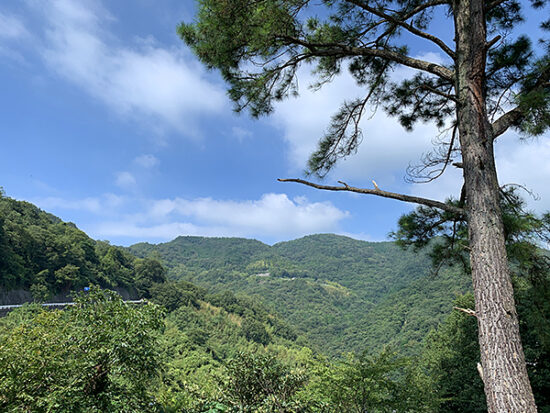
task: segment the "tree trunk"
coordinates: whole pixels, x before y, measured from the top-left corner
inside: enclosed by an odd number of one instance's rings
[[[456,62],[458,105],[458,123],[464,171],[467,219],[469,231],[471,264],[478,325],[484,386],[489,413],[533,412],[537,411],[527,372],[519,331],[519,327],[507,257],[501,211],[499,205],[499,189],[493,151],[493,133],[486,113],[485,98],[486,32],[483,0],[453,0],[453,7],[455,19]]]

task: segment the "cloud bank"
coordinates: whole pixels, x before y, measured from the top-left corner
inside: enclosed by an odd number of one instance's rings
[[[349,217],[349,213],[339,209],[329,202],[311,202],[302,196],[291,200],[286,194],[267,193],[256,200],[219,200],[211,198],[186,199],[182,198],[151,200],[110,194],[100,197],[77,200],[66,200],[58,198],[48,198],[32,200],[43,209],[59,211],[66,210],[78,210],[88,212],[92,218],[82,227],[92,236],[100,239],[111,238],[123,238],[132,241],[151,239],[166,241],[181,235],[224,236],[235,236],[256,238],[270,242],[292,239],[312,233],[329,232],[339,232],[341,222]]]

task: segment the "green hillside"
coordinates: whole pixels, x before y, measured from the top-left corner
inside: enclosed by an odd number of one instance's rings
[[[279,314],[316,348],[328,354],[339,355],[345,352],[369,350],[375,352],[388,343],[407,353],[415,353],[426,334],[440,322],[451,309],[454,298],[468,289],[469,279],[445,268],[436,276],[430,275],[430,261],[426,255],[403,250],[391,242],[373,243],[330,234],[314,235],[269,246],[258,241],[238,238],[179,237],[171,242],[157,245],[142,243],[126,249],[93,240],[72,224],[64,222],[29,203],[2,197],[0,203],[0,284],[2,291],[19,290],[30,291],[35,300],[47,300],[56,295],[66,295],[89,284],[126,289],[136,296],[148,297],[151,284],[165,280],[165,271],[157,260],[166,266],[169,279],[189,281],[216,293],[228,290],[238,295],[254,297],[273,313]]]
[[[162,256],[164,261],[170,268],[184,263],[189,269],[237,268],[241,268],[249,263],[249,256],[256,255],[269,251],[269,246],[255,240],[239,238],[224,238],[186,237],[180,236],[171,242],[166,244],[153,245],[148,243],[141,243],[133,245],[130,250],[137,255],[148,255],[153,248]]]
[[[164,270],[158,261],[150,259],[139,259],[120,247],[112,246],[105,242],[93,240],[71,223],[67,223],[27,202],[18,201],[4,196],[0,193],[0,292],[6,293],[15,290],[20,290],[32,293],[32,298],[39,301],[47,300],[56,295],[65,296],[74,290],[79,290],[90,284],[97,284],[103,287],[125,289],[130,295],[143,295],[151,284],[165,280]]]
[[[443,270],[436,276],[431,275],[429,258],[425,255],[403,250],[392,242],[372,243],[324,233],[277,244],[271,247],[256,241],[232,238],[180,237],[170,242],[158,245],[140,244],[130,247],[129,251],[141,257],[158,257],[168,268],[169,278],[189,281],[216,291],[228,289],[234,292],[259,297],[266,306],[279,313],[321,351],[335,355],[348,351],[378,350],[387,344],[393,344],[408,353],[417,351],[421,342],[430,329],[435,327],[451,309],[454,298],[468,289],[469,279],[448,268]]]
[[[282,365],[296,365],[300,359],[313,357],[305,340],[286,322],[255,299],[218,289],[210,291],[184,281],[170,282],[166,280],[165,270],[157,260],[137,258],[125,249],[93,240],[71,223],[66,223],[31,204],[1,196],[0,202],[0,296],[10,298],[10,292],[18,291],[18,298],[30,297],[33,301],[46,301],[54,296],[75,297],[77,305],[61,310],[49,310],[35,304],[26,305],[0,318],[0,411],[45,411],[76,412],[108,411],[197,412],[219,399],[229,404],[223,384],[230,379],[228,365],[243,354],[268,354]],[[230,246],[224,250],[222,245],[211,248],[208,240],[195,239],[193,244],[200,248],[213,267],[236,264],[230,259],[245,250]],[[151,301],[143,306],[133,306],[123,303],[119,295],[108,289],[121,288]],[[244,240],[245,245],[260,246],[260,252],[264,244]],[[107,290],[92,286],[88,293],[81,291],[87,285],[99,285]]]

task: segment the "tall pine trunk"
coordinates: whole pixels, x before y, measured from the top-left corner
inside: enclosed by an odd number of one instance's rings
[[[505,239],[499,200],[499,189],[494,158],[492,130],[487,116],[485,98],[486,31],[483,0],[453,0],[455,22],[455,36],[457,60],[456,64],[458,103],[457,113],[464,172],[467,218],[469,231],[471,264],[478,325],[484,386],[489,413],[533,412],[537,411],[527,372],[524,354],[520,338],[518,321],[505,246]]]

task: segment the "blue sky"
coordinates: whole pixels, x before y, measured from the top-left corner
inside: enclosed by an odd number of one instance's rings
[[[272,243],[314,233],[332,232],[369,240],[385,240],[399,217],[413,207],[395,201],[351,194],[323,192],[293,184],[277,183],[278,177],[301,177],[308,157],[340,103],[360,92],[346,73],[315,94],[306,86],[314,79],[306,67],[301,74],[301,97],[278,104],[273,115],[254,121],[246,114],[235,115],[220,76],[203,68],[175,34],[178,22],[193,19],[193,2],[140,0],[111,2],[96,0],[7,1],[0,2],[0,137],[1,141],[0,184],[12,198],[30,201],[81,228],[92,237],[126,245],[141,241],[164,242],[179,235],[242,236]],[[421,125],[410,134],[380,112],[363,122],[365,138],[358,154],[344,161],[327,177],[326,184],[342,180],[354,185],[370,187],[374,179],[382,189],[443,199],[460,191],[459,171],[451,171],[430,185],[414,185],[403,182],[406,166],[419,160],[439,132],[431,125]],[[541,197],[529,204],[536,212],[550,209],[549,175],[550,144],[546,137],[523,143],[512,133],[500,138],[496,148],[501,181],[527,185]],[[444,58],[432,48],[413,43],[413,54],[438,62]],[[410,76],[409,70],[396,70],[395,77]]]

